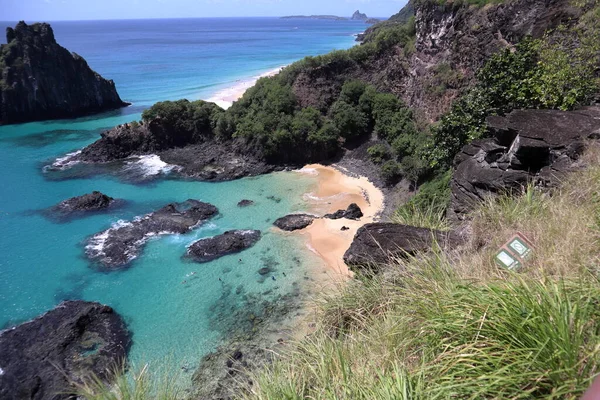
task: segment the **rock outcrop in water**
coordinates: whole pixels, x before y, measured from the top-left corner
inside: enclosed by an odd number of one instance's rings
[[[359,10],[356,10],[353,14],[351,18],[351,20],[356,21],[366,21],[369,19],[367,15],[365,13],[361,13]]]
[[[103,380],[110,380],[110,372],[121,367],[127,355],[131,342],[131,338],[123,320],[112,308],[100,304],[81,301],[67,301],[42,316],[13,328],[0,332],[0,397],[4,400],[51,400],[72,399],[74,390],[72,383],[79,382],[93,374]]]
[[[7,44],[0,45],[0,124],[14,123],[48,119],[71,118],[118,108],[129,105],[122,101],[116,90],[114,82],[105,79],[91,69],[82,57],[69,51],[57,44],[51,25],[43,23],[29,25],[21,21],[13,28],[6,28]]]
[[[114,270],[124,267],[138,255],[149,238],[157,235],[172,234],[182,234],[188,232],[200,223],[218,214],[218,209],[213,205],[195,200],[187,200],[186,202],[170,204],[154,212],[129,222],[120,224],[93,236],[88,242],[86,249],[87,256],[92,260],[98,263],[105,269]]]
[[[97,191],[83,195],[74,197],[63,201],[52,207],[44,212],[49,218],[58,220],[59,221],[66,220],[91,213],[103,211],[113,207],[118,201],[109,196]]]
[[[379,268],[395,258],[401,258],[430,251],[435,244],[443,248],[457,246],[462,242],[461,238],[453,233],[390,223],[373,223],[365,225],[359,229],[350,247],[344,255],[344,262],[357,272],[376,272]]]
[[[476,141],[464,147],[454,160],[456,168],[451,183],[451,201],[447,217],[452,221],[461,220],[481,201],[490,195],[513,191],[520,192],[529,184],[546,187],[556,185],[565,172],[569,170],[584,150],[584,139],[600,137],[600,105],[569,112],[554,110],[521,110],[513,111],[505,117],[488,117],[488,128],[493,137]]]
[[[286,231],[293,231],[303,229],[307,227],[312,224],[317,217],[313,215],[305,214],[292,214],[285,216],[278,219],[273,224],[280,229]]]
[[[214,237],[199,240],[190,245],[186,255],[196,262],[203,263],[231,254],[238,253],[251,247],[261,239],[261,232],[256,230],[236,230],[234,231],[228,231],[220,235]]]

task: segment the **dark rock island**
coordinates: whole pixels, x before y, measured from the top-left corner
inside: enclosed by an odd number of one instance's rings
[[[14,28],[7,28],[6,32],[7,44],[0,45],[0,124],[4,124],[60,118],[72,118],[84,115],[118,108],[129,105],[122,101],[117,92],[113,81],[105,79],[91,69],[82,57],[69,51],[57,44],[51,26],[45,23],[27,24],[21,20]]]
[[[112,270],[124,267],[137,256],[149,238],[156,235],[173,234],[182,234],[188,232],[199,223],[216,215],[219,211],[215,206],[195,200],[187,200],[186,202],[170,204],[154,212],[129,222],[123,223],[95,235],[89,240],[85,250],[89,258],[97,262],[106,269]]]
[[[292,214],[285,216],[278,219],[273,224],[280,229],[286,231],[293,231],[303,229],[307,227],[312,224],[317,217],[312,215],[306,214]]]
[[[362,13],[357,9],[350,18],[337,16],[333,15],[296,15],[280,17],[283,19],[311,19],[322,20],[345,21],[360,21],[371,24],[379,22],[379,20],[373,18],[369,18],[366,14]]]
[[[110,372],[120,367],[127,355],[131,342],[131,337],[122,319],[112,308],[96,303],[80,301],[68,301],[63,303],[42,316],[13,328],[0,332],[0,398],[7,400],[58,400],[75,398],[72,382],[80,383],[92,374],[103,380],[110,380]]]
[[[79,196],[74,197],[63,201],[52,207],[45,212],[50,218],[58,220],[68,220],[68,219],[92,213],[106,210],[113,207],[118,201],[109,196],[95,190],[94,192]]]
[[[199,240],[195,242],[188,248],[187,255],[196,262],[202,263],[210,261],[223,256],[240,252],[252,246],[261,239],[261,232],[256,230],[236,230],[234,231],[228,231],[220,235],[210,238]]]

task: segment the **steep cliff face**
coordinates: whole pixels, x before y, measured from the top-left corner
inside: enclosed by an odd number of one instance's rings
[[[571,6],[570,2],[562,0],[508,0],[501,4],[478,7],[456,2],[440,5],[438,1],[421,0],[409,2],[405,8],[392,19],[373,26],[362,37],[365,47],[375,41],[378,34],[385,35],[384,29],[405,24],[414,14],[414,36],[409,43],[402,46],[396,45],[379,51],[364,61],[353,60],[342,64],[336,61],[300,73],[294,83],[294,90],[303,106],[315,106],[322,109],[324,103],[339,93],[343,81],[348,78],[360,79],[374,85],[380,90],[393,93],[414,109],[428,122],[436,121],[449,107],[454,99],[473,81],[475,72],[489,56],[504,48],[512,46],[528,35],[538,37],[562,23],[576,22],[581,13],[580,9]]]
[[[15,28],[6,28],[7,44],[0,46],[0,124],[59,118],[70,118],[126,106],[117,93],[114,82],[103,78],[91,69],[82,57],[69,51],[57,44],[51,26],[45,23],[29,25],[20,21]]]

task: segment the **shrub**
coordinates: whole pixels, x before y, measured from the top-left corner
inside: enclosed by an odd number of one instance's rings
[[[395,160],[389,160],[382,165],[381,170],[381,175],[385,182],[389,184],[394,183],[400,179],[401,169],[400,165]]]
[[[377,144],[368,148],[367,152],[369,156],[369,158],[373,163],[380,164],[390,159],[391,155],[389,150],[387,146],[383,144]]]

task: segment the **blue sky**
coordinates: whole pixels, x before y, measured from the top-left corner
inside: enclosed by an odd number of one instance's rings
[[[103,19],[156,18],[248,16],[278,16],[294,14],[331,14],[349,16],[357,9],[371,16],[387,17],[400,10],[407,0],[0,0],[0,20],[10,21],[23,20],[30,22],[37,21]]]

